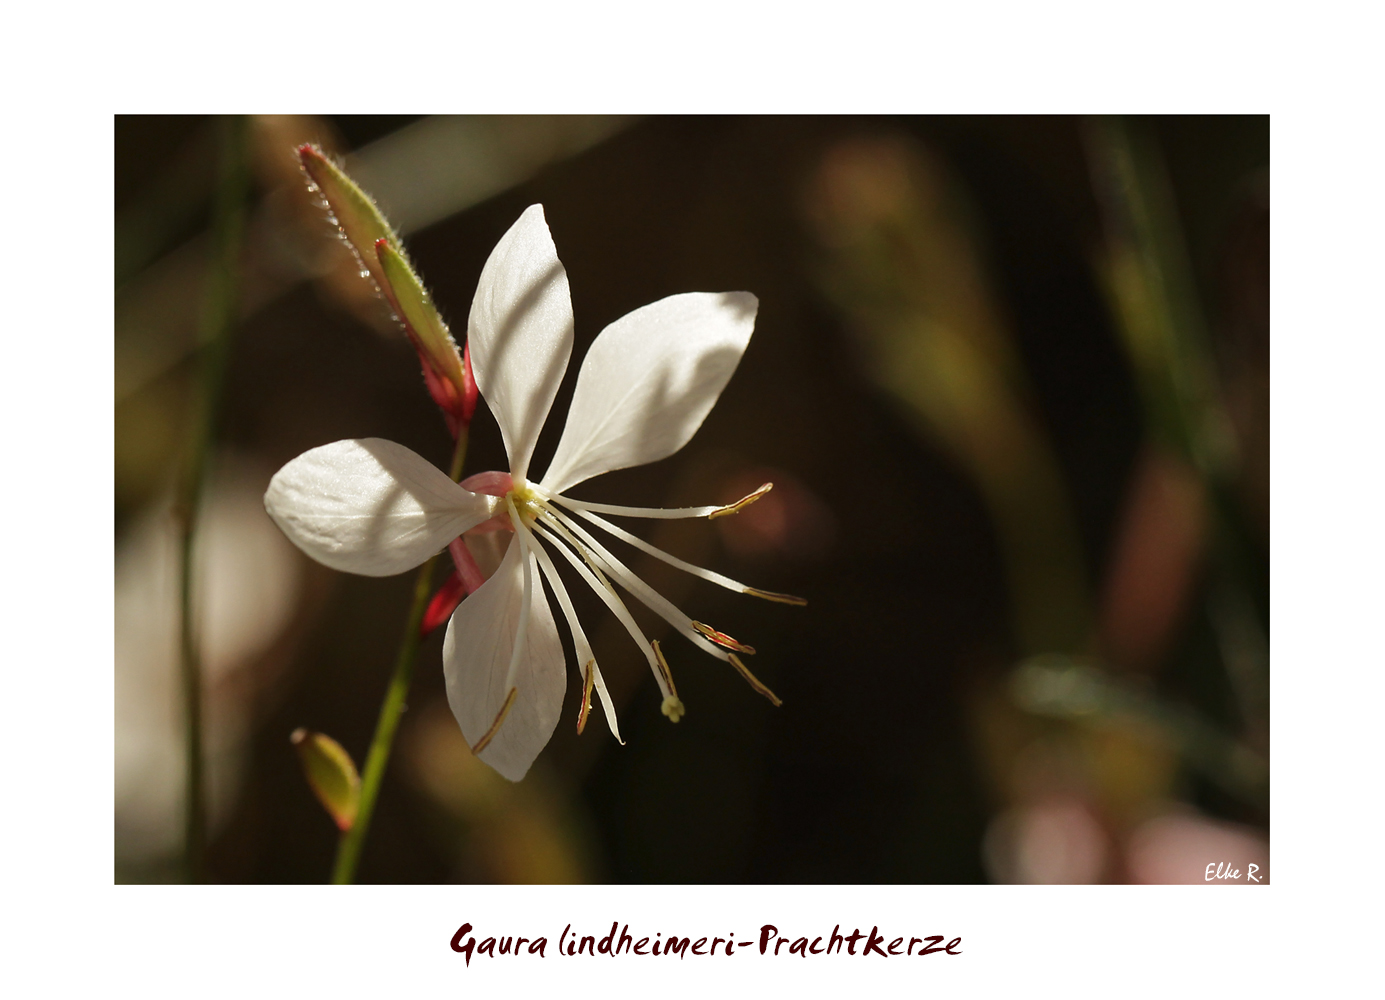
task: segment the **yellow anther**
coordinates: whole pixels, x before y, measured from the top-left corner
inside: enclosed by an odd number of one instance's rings
[[[591,705],[591,699],[595,677],[595,660],[587,662],[584,672],[584,684],[581,705],[577,722],[577,732],[580,736],[584,730],[588,717]]]
[[[730,663],[752,687],[756,691],[768,699],[776,708],[783,703],[772,691],[756,678],[735,654],[731,653],[728,657]]]
[[[511,709],[517,697],[517,689],[512,687],[495,720],[485,735],[470,749],[474,755],[479,755],[489,744],[497,734]]]
[[[765,483],[754,491],[737,501],[719,508],[708,515],[709,520],[738,512],[757,500],[770,491],[773,487],[773,483]]]
[[[747,654],[752,655],[756,652],[754,648],[748,645],[741,643],[728,635],[697,621],[691,621],[692,627],[705,637],[713,642],[726,648]]]
[[[685,708],[681,700],[674,696],[664,698],[661,708],[662,713],[669,718],[671,722],[677,723],[685,713]]]
[[[767,591],[754,588],[746,587],[743,592],[750,595],[775,602],[798,606],[804,606],[808,603],[806,599],[791,595]]]

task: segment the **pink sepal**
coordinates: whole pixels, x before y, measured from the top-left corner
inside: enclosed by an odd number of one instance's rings
[[[473,475],[462,481],[459,485],[473,493],[504,497],[513,489],[512,479],[509,473],[500,471],[487,471]],[[513,531],[513,526],[507,513],[501,513],[468,530],[467,534],[475,535],[498,531]]]
[[[513,482],[509,473],[501,471],[485,471],[473,475],[461,481],[459,485],[470,492],[475,493],[503,497],[513,489]]]
[[[464,382],[461,401],[461,419],[465,425],[470,425],[477,403],[479,392],[473,373],[469,349],[469,340],[463,346],[463,362]]]
[[[465,596],[471,592],[456,571],[450,573],[430,602],[420,623],[420,636],[425,638],[435,629],[447,621]]]
[[[485,582],[485,578],[471,553],[462,538],[458,537],[449,544],[449,549],[456,567],[456,572],[467,595],[473,593]]]

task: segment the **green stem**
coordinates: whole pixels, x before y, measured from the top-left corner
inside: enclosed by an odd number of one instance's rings
[[[358,812],[353,825],[339,839],[332,879],[333,884],[349,884],[353,882],[393,743],[411,683],[417,651],[421,640],[420,625],[431,596],[434,568],[439,556],[435,555],[422,566],[415,581],[413,601],[406,622],[394,669],[381,709],[362,775]],[[450,473],[454,481],[459,481],[467,449],[468,431],[464,426],[458,433]]]
[[[201,330],[201,387],[198,419],[193,423],[193,437],[176,510],[180,524],[180,633],[182,686],[185,712],[186,776],[184,876],[190,883],[203,881],[207,832],[204,771],[202,669],[194,609],[193,561],[199,509],[217,422],[232,329],[236,320],[239,266],[249,185],[246,122],[244,116],[229,116],[219,120],[221,151],[219,177],[212,227],[211,256]]]

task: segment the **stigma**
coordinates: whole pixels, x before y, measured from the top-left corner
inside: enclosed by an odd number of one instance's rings
[[[525,527],[532,528],[542,515],[544,510],[543,500],[525,479],[514,479],[512,487],[506,498],[513,503],[517,514]]]

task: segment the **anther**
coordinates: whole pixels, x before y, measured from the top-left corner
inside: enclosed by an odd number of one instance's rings
[[[797,606],[804,606],[808,603],[806,599],[792,595],[767,591],[754,588],[747,587],[742,591],[749,595],[776,602]]]
[[[676,689],[669,666],[663,654],[658,640],[650,640],[661,675],[668,692],[661,705],[661,712],[675,723],[685,714],[685,707],[677,695]]]
[[[756,678],[735,654],[731,652],[728,656],[729,661],[732,665],[751,686],[755,690],[766,698],[776,707],[781,706],[782,702],[772,691]]]
[[[471,749],[472,755],[479,755],[489,744],[497,734],[516,700],[518,687],[511,689],[495,720],[487,732]]]
[[[768,493],[773,487],[773,483],[765,483],[749,494],[734,503],[723,506],[708,514],[708,520],[738,512]]]
[[[755,649],[748,645],[741,643],[733,638],[702,623],[694,620],[690,622],[693,628],[705,637],[720,646],[750,655],[755,654]]]
[[[594,660],[587,662],[584,672],[584,682],[582,699],[577,722],[577,732],[580,736],[584,730],[588,717],[591,705],[591,698],[595,679]]]

